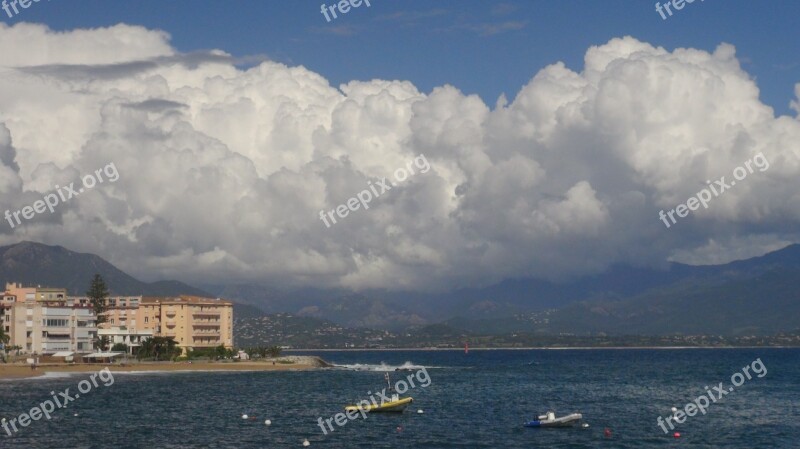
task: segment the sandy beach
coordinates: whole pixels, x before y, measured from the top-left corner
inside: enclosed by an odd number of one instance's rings
[[[141,372],[146,371],[169,372],[194,371],[269,371],[310,370],[324,367],[328,364],[318,357],[306,356],[286,356],[274,360],[262,361],[218,362],[199,361],[187,362],[150,362],[132,363],[121,365],[117,363],[109,364],[40,364],[35,371],[27,364],[0,364],[0,379],[16,379],[38,377],[50,373],[69,373],[96,372],[107,367],[113,372]]]

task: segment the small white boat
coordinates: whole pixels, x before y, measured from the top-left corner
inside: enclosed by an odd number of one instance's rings
[[[547,414],[538,416],[536,420],[527,421],[524,425],[526,427],[570,427],[578,423],[582,419],[582,415],[579,413],[570,414],[562,417],[556,417],[554,412],[548,410]]]

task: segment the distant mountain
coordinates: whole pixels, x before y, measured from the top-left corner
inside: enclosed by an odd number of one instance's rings
[[[662,288],[653,289],[637,296],[618,301],[605,301],[585,302],[569,306],[554,313],[547,326],[539,326],[537,330],[541,332],[554,333],[558,332],[661,335],[668,334],[708,334],[732,336],[751,335],[773,335],[779,332],[790,332],[800,327],[800,268],[778,266],[764,270],[762,266],[756,266],[748,273],[720,273],[721,282],[717,279],[685,281]]]
[[[164,295],[187,294],[225,298],[235,301],[236,317],[260,319],[266,314],[286,313],[300,326],[336,326],[377,330],[427,332],[440,323],[449,333],[482,334],[534,333],[539,334],[711,334],[728,335],[773,334],[796,329],[800,320],[800,245],[793,245],[762,256],[720,265],[698,266],[670,263],[663,270],[616,266],[601,274],[561,283],[532,279],[511,279],[483,288],[467,288],[445,293],[397,292],[378,290],[354,293],[339,289],[282,289],[251,284],[223,285],[203,285],[200,289],[175,281],[144,283],[124,273],[98,256],[73,252],[61,247],[24,242],[0,248],[0,281],[65,287],[72,293],[84,293],[94,273],[101,274],[114,292],[120,294]]]
[[[446,321],[450,325],[466,331],[495,334],[521,332],[552,335],[564,333],[581,335],[596,334],[620,335],[625,334],[672,335],[712,334],[729,336],[768,335],[796,330],[800,321],[800,245],[792,245],[763,256],[721,265],[697,266],[674,264],[658,280],[657,273],[638,272],[646,276],[645,289],[631,288],[626,291],[618,287],[623,283],[595,284],[596,280],[582,281],[575,284],[616,286],[599,295],[597,290],[586,290],[586,299],[578,302],[569,301],[560,309],[518,314],[511,317],[475,319],[460,317]]]
[[[96,273],[101,275],[113,294],[161,296],[184,294],[210,297],[212,295],[204,291],[177,281],[160,281],[152,283],[146,283],[138,280],[125,273],[97,255],[73,252],[60,246],[51,246],[33,242],[24,241],[15,245],[0,247],[0,281],[3,288],[7,282],[19,282],[25,285],[38,285],[50,287],[64,287],[73,295],[84,295],[89,286],[91,280]]]
[[[288,313],[302,317],[323,318],[345,326],[355,328],[366,327],[384,329],[404,329],[409,326],[429,323],[430,319],[413,312],[415,304],[400,300],[385,300],[378,296],[353,293],[342,290],[326,290],[310,288],[286,290],[250,284],[238,284],[234,285],[203,285],[202,287],[218,296],[232,299],[240,303],[255,306],[269,314]]]
[[[487,287],[432,294],[375,290],[356,294],[335,290],[284,290],[268,289],[254,285],[238,286],[227,297],[256,305],[270,313],[285,312],[331,320],[341,325],[356,327],[362,326],[392,330],[443,322],[459,331],[492,334],[521,332],[586,334],[593,333],[689,334],[716,333],[727,335],[743,335],[747,333],[773,333],[797,328],[800,304],[794,292],[800,292],[800,245],[795,244],[763,256],[719,265],[695,266],[669,262],[663,270],[615,266],[601,274],[561,283],[532,279],[511,279]]]

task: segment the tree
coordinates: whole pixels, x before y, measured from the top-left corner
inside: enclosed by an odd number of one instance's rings
[[[96,316],[96,322],[98,326],[107,321],[106,313],[108,309],[107,300],[110,294],[104,281],[99,274],[95,274],[95,275],[91,282],[90,287],[86,294],[88,298]]]
[[[0,355],[0,359],[1,357],[5,362],[5,355],[9,350],[10,349],[7,345],[11,337],[6,334],[2,325],[2,323],[0,323],[0,343],[3,347],[3,353],[5,354]]]
[[[123,352],[127,353],[128,351],[128,347],[126,344],[122,343],[115,343],[111,349],[112,352]]]
[[[101,351],[101,352],[105,352],[109,346],[110,342],[109,338],[106,336],[97,336],[99,337],[95,338],[94,343],[95,347]]]
[[[155,360],[170,360],[180,355],[182,351],[181,349],[174,340],[174,337],[152,337],[143,341],[137,354],[137,359],[151,358]]]
[[[267,349],[269,356],[273,358],[279,357],[282,351],[280,347],[276,346],[271,346],[271,347]]]
[[[225,346],[221,344],[215,348],[215,355],[217,360],[224,358],[226,354],[226,350]]]

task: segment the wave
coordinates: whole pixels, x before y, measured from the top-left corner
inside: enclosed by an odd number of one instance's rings
[[[44,372],[43,374],[32,377],[6,378],[0,380],[1,381],[26,381],[45,380],[60,379],[72,377],[84,373],[80,372]]]
[[[399,370],[414,370],[438,368],[443,368],[436,366],[427,366],[417,365],[409,361],[407,361],[401,365],[390,365],[383,362],[379,364],[362,364],[358,363],[352,364],[339,364],[333,363],[334,368],[357,371],[389,372]]]

